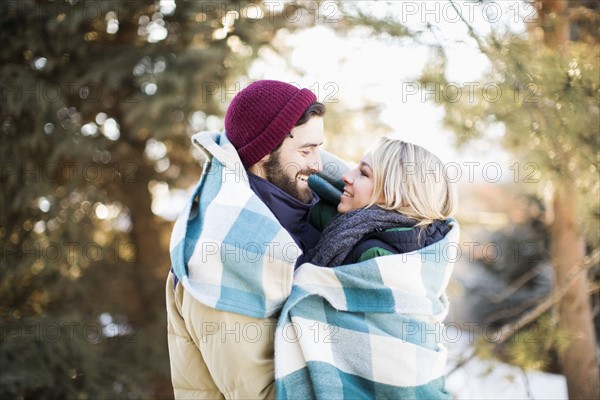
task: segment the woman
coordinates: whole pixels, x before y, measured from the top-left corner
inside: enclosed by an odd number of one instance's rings
[[[420,146],[398,140],[381,138],[376,143],[372,151],[366,154],[358,166],[343,175],[344,189],[337,209],[340,214],[327,225],[318,244],[303,261],[327,267],[350,264],[381,256],[411,252],[430,245],[442,239],[450,230],[447,220],[454,215],[457,202],[454,187],[443,174],[443,164],[435,155]]]
[[[308,254],[295,273],[292,291],[285,304],[278,322],[275,349],[276,395],[278,399],[299,398],[328,399],[332,398],[451,399],[445,388],[445,368],[447,353],[443,345],[443,322],[448,312],[448,302],[445,292],[454,264],[459,255],[459,226],[452,216],[456,207],[456,197],[452,184],[442,175],[443,168],[438,158],[421,147],[405,142],[383,138],[378,141],[357,167],[343,175],[344,189],[337,209],[339,213],[327,226],[316,248]]]

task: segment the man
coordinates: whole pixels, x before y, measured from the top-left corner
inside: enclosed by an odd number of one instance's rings
[[[168,339],[172,379],[176,398],[275,398],[273,355],[273,346],[276,316],[290,292],[294,268],[299,256],[316,246],[320,232],[309,223],[309,213],[318,200],[307,185],[308,176],[323,169],[318,147],[323,143],[323,117],[325,108],[309,89],[299,89],[283,82],[263,80],[251,84],[235,96],[228,108],[225,119],[225,135],[204,133],[195,135],[193,140],[209,157],[199,184],[188,206],[175,225],[171,242],[172,269],[167,280]]]

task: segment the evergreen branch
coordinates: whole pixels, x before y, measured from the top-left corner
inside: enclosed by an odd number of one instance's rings
[[[501,333],[499,341],[494,342],[498,345],[503,343],[511,337],[522,327],[526,326],[546,311],[553,305],[559,302],[566,294],[572,284],[581,273],[586,271],[600,262],[600,250],[596,249],[591,255],[587,257],[576,267],[573,270],[554,292],[553,294],[549,296],[536,307],[532,310],[524,315],[517,321],[514,323],[504,325],[500,331]]]
[[[587,257],[579,264],[573,270],[554,292],[550,295],[531,311],[525,314],[514,323],[507,323],[501,327],[497,336],[500,338],[493,343],[498,346],[504,343],[513,336],[521,329],[529,324],[561,300],[567,293],[570,287],[578,276],[582,273],[589,270],[600,262],[600,249],[596,249],[591,255]],[[447,377],[452,374],[472,360],[478,354],[474,349],[471,354],[459,362],[446,376]]]
[[[500,48],[500,44],[497,40],[495,35],[491,34],[491,39],[493,44],[492,48],[486,46],[483,40],[474,30],[470,23],[466,20],[457,6],[454,0],[448,0],[467,28],[469,36],[476,42],[479,49],[489,60],[508,79],[518,82],[520,81],[517,75],[507,70],[498,60],[498,58],[493,56],[492,49],[496,49]],[[566,129],[567,125],[562,119],[558,110],[556,109],[551,110],[552,114],[549,116],[548,109],[540,101],[535,101],[534,110],[537,111],[538,118],[544,121],[546,127],[554,125],[550,120],[551,115],[555,116],[554,120],[559,121],[560,127]],[[555,149],[556,157],[560,160],[560,164],[568,164],[570,153],[564,151],[563,147],[555,135],[545,135],[544,138],[549,141],[550,146]],[[537,94],[528,86],[519,84],[519,89],[526,91],[529,96]],[[516,55],[510,53],[507,55],[511,61],[519,62],[519,60]],[[522,66],[523,70],[527,75],[532,76],[528,73],[526,68]]]
[[[523,314],[526,310],[530,309],[536,305],[540,299],[538,298],[533,298],[514,306],[507,309],[503,309],[489,316],[483,321],[483,325],[485,326],[501,320],[507,320],[515,318],[515,317]]]
[[[504,289],[499,293],[492,292],[486,295],[486,296],[491,302],[496,304],[501,302],[505,300],[528,282],[539,274],[543,271],[543,267],[539,266],[529,270],[523,274]]]
[[[449,1],[453,8],[460,18],[462,22],[466,25],[470,37],[475,40],[480,51],[487,56],[489,60],[493,62],[494,58],[490,53],[480,37],[479,37],[470,24],[464,17],[462,13],[458,8],[453,0],[449,0]]]

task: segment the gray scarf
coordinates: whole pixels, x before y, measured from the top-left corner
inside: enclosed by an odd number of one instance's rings
[[[401,226],[414,226],[416,221],[401,214],[395,211],[386,210],[376,206],[372,207],[354,210],[347,213],[336,216],[327,226],[323,232],[320,240],[316,246],[308,253],[304,261],[312,263],[319,266],[332,267],[339,266],[349,254],[356,244],[369,234],[379,230],[384,230]]]

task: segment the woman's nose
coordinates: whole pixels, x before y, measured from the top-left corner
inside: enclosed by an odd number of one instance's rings
[[[341,179],[345,184],[352,185],[353,181],[349,175],[348,174],[344,174]]]

